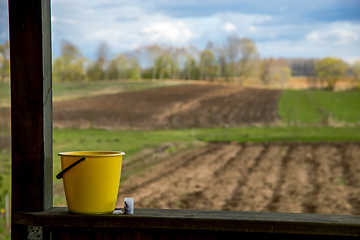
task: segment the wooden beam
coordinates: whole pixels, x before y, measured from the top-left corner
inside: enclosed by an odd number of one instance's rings
[[[90,228],[94,230],[114,231],[119,238],[122,230],[128,230],[133,232],[160,231],[180,231],[189,232],[190,236],[195,231],[199,231],[204,232],[204,236],[210,235],[215,232],[225,232],[232,234],[236,232],[243,233],[282,234],[300,235],[329,236],[360,236],[360,217],[352,215],[307,214],[291,213],[246,212],[226,211],[210,211],[188,210],[160,209],[135,209],[134,215],[116,215],[112,214],[92,215],[88,215],[70,214],[66,208],[54,208],[47,211],[34,213],[15,213],[12,220],[22,225],[46,226],[59,232],[69,229],[74,233],[76,229],[79,233],[83,234]]]
[[[52,165],[52,89],[51,66],[51,23],[50,0],[9,0],[9,22],[10,44],[11,86],[11,111],[12,153],[12,211],[22,211],[26,212],[43,211],[52,207],[52,186],[53,182]],[[13,224],[12,238],[16,239],[17,226]],[[24,235],[24,230],[20,229],[19,237]]]

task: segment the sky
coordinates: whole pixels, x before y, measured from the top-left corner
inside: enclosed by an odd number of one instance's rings
[[[95,58],[97,46],[102,42],[106,42],[109,46],[112,55],[134,51],[138,47],[155,43],[170,46],[182,47],[193,45],[203,50],[210,40],[215,46],[222,46],[228,37],[235,35],[252,39],[256,44],[260,57],[306,58],[338,57],[350,63],[360,58],[360,0],[215,0],[158,0],[154,1],[136,0],[52,0],[52,39],[53,57],[59,56],[63,39],[69,41],[79,48],[83,55],[91,59]],[[7,0],[0,0],[0,44],[8,38]]]

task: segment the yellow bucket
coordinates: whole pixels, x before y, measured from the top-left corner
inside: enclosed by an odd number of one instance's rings
[[[64,152],[58,154],[61,158],[62,171],[56,176],[58,179],[63,178],[64,190],[69,211],[74,213],[87,214],[102,214],[112,212],[115,208],[119,188],[121,173],[122,161],[122,157],[126,153],[115,151],[80,151],[78,152]]]

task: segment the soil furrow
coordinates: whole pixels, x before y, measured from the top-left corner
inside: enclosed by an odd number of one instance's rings
[[[124,196],[130,194],[134,194],[139,189],[143,188],[148,189],[150,184],[159,181],[163,178],[167,177],[180,169],[185,169],[189,164],[193,164],[198,160],[200,156],[204,156],[211,155],[222,148],[222,144],[211,144],[196,150],[183,155],[179,154],[167,159],[160,164],[158,164],[142,173],[142,175],[147,174],[141,177],[138,175],[133,176],[132,178],[128,179],[129,184],[126,184],[124,188],[122,184],[120,184],[120,190],[118,196]]]
[[[278,207],[282,192],[281,191],[282,185],[284,181],[286,173],[285,170],[287,166],[286,166],[293,151],[294,147],[291,145],[289,145],[284,154],[282,159],[281,160],[280,171],[278,180],[274,189],[272,197],[267,207],[265,208],[270,212],[276,212],[278,211]]]
[[[217,210],[221,210],[222,207],[229,198],[230,197],[228,193],[233,191],[233,190],[237,185],[237,180],[240,176],[239,168],[241,167],[241,158],[239,158],[239,153],[242,151],[243,147],[240,147],[236,153],[221,167],[216,171],[213,174],[209,182],[207,182],[205,187],[187,195],[180,201],[182,209]]]
[[[356,142],[349,143],[225,143],[216,142],[187,153],[178,154],[159,160],[156,164],[142,173],[146,177],[135,176],[122,185],[119,196],[131,196],[136,198],[136,207],[157,208],[170,208],[216,210],[282,212],[312,213],[329,214],[360,214],[360,187],[358,173],[360,169],[360,144]]]
[[[307,174],[308,172],[309,187],[310,189],[307,195],[305,195],[305,199],[303,203],[303,213],[314,213],[317,211],[318,201],[318,194],[320,189],[320,185],[317,183],[319,162],[314,154],[315,146],[310,146],[309,152],[307,154],[306,152],[305,160],[307,163],[308,169]]]
[[[315,149],[314,153],[319,162],[317,183],[320,187],[318,195],[318,206],[315,213],[328,214],[351,214],[351,204],[347,201],[349,192],[345,185],[342,183],[343,179],[343,171],[341,163],[341,152],[335,145],[331,144],[327,146],[324,143]]]
[[[309,183],[308,174],[309,168],[308,164],[306,160],[306,155],[311,152],[311,147],[306,145],[302,146],[298,146],[294,147],[294,148],[289,156],[288,160],[283,169],[284,175],[280,189],[280,196],[279,200],[277,204],[277,212],[288,212],[301,213],[303,210],[303,205],[306,199],[306,197],[312,190]]]
[[[274,146],[269,146],[260,154],[261,158],[257,166],[253,168],[250,175],[247,180],[246,185],[243,185],[240,190],[241,197],[238,206],[235,210],[244,211],[267,211],[267,207],[272,199],[273,193],[275,189],[279,176],[279,172],[281,167],[281,160],[286,152],[287,147],[279,145],[272,145]],[[265,171],[268,174],[264,174]]]
[[[197,183],[196,178],[200,179],[204,178],[215,169],[217,165],[222,164],[219,160],[230,151],[231,152],[235,147],[235,145],[220,145],[220,150],[219,148],[197,157],[189,162],[186,167],[179,168],[167,175],[151,183],[145,188],[141,188],[134,191],[133,194],[137,199],[137,205],[141,207],[149,206],[149,207],[154,205],[157,207],[164,208],[167,202],[172,202],[172,199],[177,199],[182,194],[187,192],[187,188],[197,188]],[[158,198],[165,194],[167,198]],[[204,182],[199,182],[199,184],[204,184]],[[155,202],[153,202],[157,199],[160,199]]]
[[[343,154],[344,155],[342,163],[344,167],[344,176],[346,180],[347,185],[353,187],[360,187],[360,144],[350,143],[350,145],[349,143],[345,149],[344,145],[342,148]]]
[[[246,185],[249,177],[253,170],[257,165],[262,156],[266,151],[266,147],[257,143],[256,145],[247,145],[243,151],[242,151],[237,159],[240,162],[236,170],[238,171],[237,175],[237,179],[236,186],[233,190],[231,194],[229,199],[225,201],[225,203],[222,208],[222,210],[234,210],[240,208],[239,203],[241,202],[242,196],[241,188]]]
[[[171,181],[172,183],[161,195],[156,198],[153,198],[152,203],[159,207],[164,208],[181,208],[196,209],[196,202],[201,202],[201,194],[203,190],[207,187],[214,177],[213,173],[220,168],[227,164],[237,153],[241,148],[241,146],[237,144],[231,144],[222,149],[222,153],[213,159],[209,159],[205,165],[194,169],[189,173],[185,175],[180,173],[176,178]],[[188,203],[185,202],[189,199]],[[192,196],[196,196],[193,199]]]
[[[348,201],[351,204],[352,208],[351,214],[360,215],[360,173],[359,175],[360,169],[360,144],[351,143],[344,147],[342,148],[343,152],[343,156],[344,172],[344,182],[349,190]]]
[[[100,128],[112,130],[113,129],[152,129],[175,128],[204,127],[219,127],[227,124],[233,127],[247,125],[253,122],[257,124],[272,124],[279,119],[271,113],[276,112],[281,90],[258,89],[244,88],[236,86],[204,85],[193,84],[189,85],[152,89],[140,91],[111,94],[104,96],[97,96],[54,103],[54,127],[61,128]]]

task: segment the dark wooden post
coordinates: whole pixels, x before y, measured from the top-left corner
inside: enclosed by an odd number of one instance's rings
[[[51,63],[51,23],[50,0],[9,0],[10,57],[11,71],[11,111],[12,153],[12,212],[30,212],[47,210],[52,207],[52,187],[53,183],[52,164],[52,96]],[[12,223],[12,239],[27,239],[27,226],[23,226]]]

